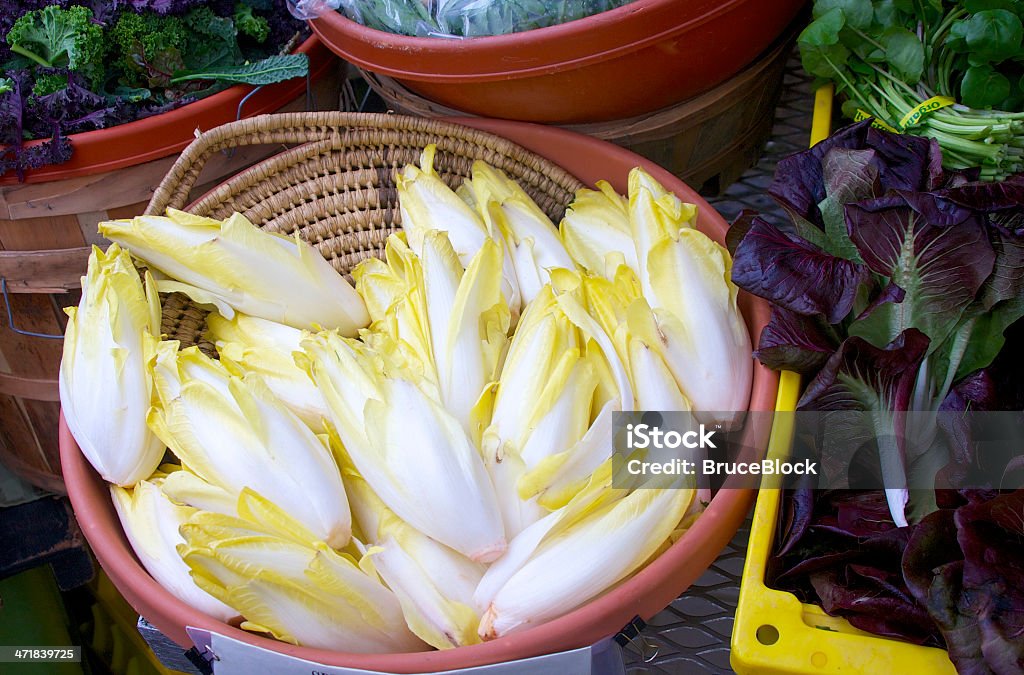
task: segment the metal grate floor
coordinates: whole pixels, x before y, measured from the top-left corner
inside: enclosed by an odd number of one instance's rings
[[[638,638],[625,649],[627,675],[689,675],[707,673],[716,675],[733,672],[729,663],[729,646],[749,532],[749,519],[708,571],[671,605],[653,618]],[[811,78],[803,73],[796,54],[789,61],[770,139],[759,162],[719,196],[707,199],[730,223],[744,208],[784,218],[784,213],[766,193],[779,159],[806,148],[809,140],[813,101]]]

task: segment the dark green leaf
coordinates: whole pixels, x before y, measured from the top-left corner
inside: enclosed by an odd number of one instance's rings
[[[308,58],[303,54],[272,56],[257,62],[238,66],[232,66],[205,72],[195,72],[175,77],[171,82],[178,82],[192,80],[216,80],[225,82],[240,83],[256,85],[265,85],[307,75],[308,71]]]
[[[988,65],[982,65],[969,67],[964,75],[961,85],[961,102],[968,106],[976,108],[991,108],[999,104],[1010,95],[1010,82],[1006,77]]]
[[[814,18],[818,18],[834,9],[839,9],[843,12],[846,24],[861,30],[867,29],[872,21],[874,11],[870,0],[818,0],[814,3],[813,12]]]
[[[1019,55],[1024,31],[1020,18],[1008,10],[1002,9],[983,10],[973,15],[966,23],[966,41],[971,54],[987,62],[998,63],[1015,56]]]
[[[897,76],[904,80],[909,84],[914,85],[920,80],[924,65],[924,48],[916,34],[902,27],[893,27],[886,30],[880,38],[880,42],[885,48],[886,61]]]
[[[899,10],[894,0],[881,0],[874,3],[874,23],[882,29],[895,25],[899,22]]]
[[[962,3],[967,12],[972,14],[993,9],[1005,9],[1019,14],[1024,6],[1019,0],[963,0]]]
[[[818,17],[803,30],[798,38],[801,47],[825,47],[834,45],[838,43],[840,30],[844,27],[846,20],[842,10],[834,8]]]
[[[967,43],[968,22],[964,19],[953,23],[945,39],[945,46],[952,51],[959,53],[965,53],[969,51]]]
[[[810,74],[827,78],[834,77],[847,60],[849,53],[848,49],[839,42],[839,33],[845,24],[845,18],[841,9],[833,8],[814,21],[803,30],[798,39],[803,67]]]

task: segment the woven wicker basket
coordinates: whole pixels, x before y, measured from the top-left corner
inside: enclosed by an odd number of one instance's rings
[[[265,230],[287,234],[296,232],[319,251],[339,272],[347,276],[360,261],[371,256],[382,257],[387,236],[401,228],[395,172],[408,163],[418,163],[423,148],[431,142],[437,145],[434,168],[453,189],[470,175],[473,161],[484,160],[515,178],[554,222],[558,222],[582,183],[557,165],[501,137],[455,124],[399,115],[322,112],[267,115],[230,123],[203,134],[183,152],[155,192],[145,213],[162,214],[170,207],[220,219],[237,211]],[[186,203],[205,163],[217,152],[240,146],[272,143],[289,145],[288,149],[234,176],[191,205]],[[199,344],[208,351],[212,348],[202,341],[206,312],[179,293],[165,298],[162,331],[185,346]]]

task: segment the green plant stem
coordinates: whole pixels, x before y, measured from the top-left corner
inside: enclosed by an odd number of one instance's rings
[[[49,62],[31,51],[26,49],[19,45],[15,45],[10,47],[11,52],[18,54],[27,58],[44,67],[52,67],[52,63]]]

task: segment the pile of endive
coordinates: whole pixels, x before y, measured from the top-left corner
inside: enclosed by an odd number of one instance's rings
[[[694,228],[697,207],[683,202],[639,168],[630,173],[628,199],[604,183],[579,192],[557,228],[516,182],[481,161],[455,192],[432,169],[434,147],[425,148],[419,166],[406,166],[397,178],[403,231],[388,238],[384,259],[366,259],[353,271],[354,289],[316,250],[298,238],[264,232],[236,213],[223,222],[178,211],[100,223],[100,232],[115,243],[92,253],[79,307],[70,309],[59,384],[63,413],[82,451],[110,487],[125,533],[144,567],[164,588],[202,613],[299,645],[353,652],[388,652],[451,648],[500,637],[565,614],[631,576],[674,541],[698,516],[707,498],[690,487],[612,476],[612,412],[622,410],[743,411],[748,403],[752,365],[750,341],[738,307],[727,251]],[[176,291],[211,310],[206,328],[219,358],[161,337],[159,293]]]

